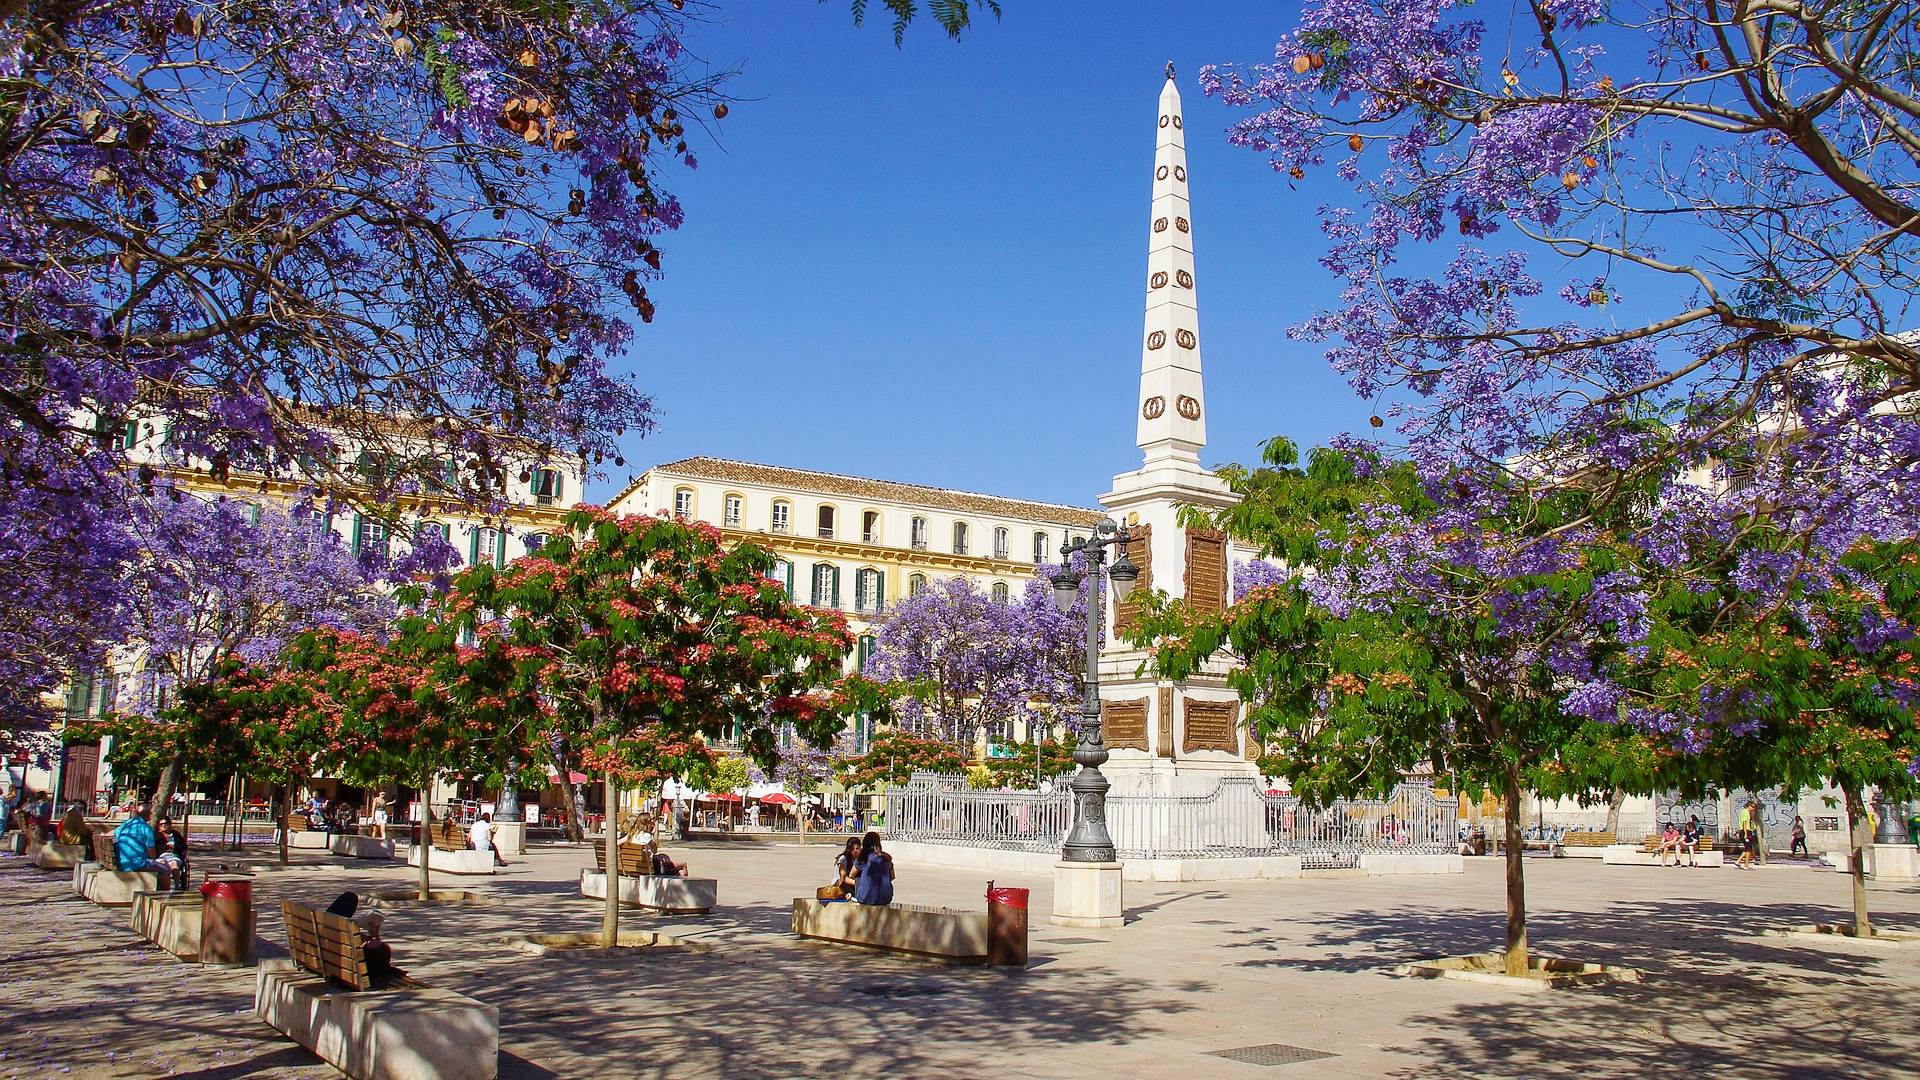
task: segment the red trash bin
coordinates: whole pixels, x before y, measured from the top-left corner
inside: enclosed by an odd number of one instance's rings
[[[244,966],[252,963],[254,956],[254,921],[250,878],[235,876],[209,876],[200,888],[203,899],[200,946],[200,963],[228,966]]]
[[[1025,888],[997,887],[990,881],[985,892],[988,905],[988,965],[993,966],[1026,966],[1028,959],[1028,922],[1029,890]]]

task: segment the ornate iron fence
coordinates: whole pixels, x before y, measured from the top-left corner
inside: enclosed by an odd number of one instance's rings
[[[1429,784],[1405,782],[1384,800],[1344,800],[1313,809],[1293,797],[1266,794],[1253,777],[1223,777],[1208,794],[1184,796],[1152,795],[1108,796],[1108,825],[1122,858],[1214,858],[1298,855],[1308,867],[1356,865],[1363,852],[1438,854],[1457,850],[1458,799],[1437,797]],[[969,790],[961,776],[916,774],[906,786],[887,789],[888,835],[899,840],[1011,850],[1055,851],[1072,824],[1073,802],[1063,782],[1047,793]]]

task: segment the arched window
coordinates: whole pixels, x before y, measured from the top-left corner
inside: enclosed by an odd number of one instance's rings
[[[862,514],[862,543],[877,544],[881,542],[881,516],[878,511],[868,510]]]
[[[790,529],[791,505],[785,500],[775,500],[772,504],[770,527],[773,533],[787,533]]]
[[[857,572],[855,583],[855,610],[864,613],[880,612],[884,607],[884,575],[878,570],[871,568],[863,568]]]
[[[916,573],[911,575],[909,579],[909,596],[918,596],[926,592],[929,584],[925,575]]]
[[[812,582],[812,604],[817,607],[840,608],[840,578],[839,569],[831,564],[819,563],[814,566]]]
[[[741,495],[730,493],[724,497],[723,516],[723,523],[726,527],[739,528],[742,522],[744,500]]]
[[[955,522],[953,529],[953,543],[952,550],[954,554],[963,555],[968,554],[970,531],[966,522]]]
[[[793,592],[793,566],[791,562],[783,559],[775,561],[769,575],[770,579],[779,584],[790,597]]]
[[[674,490],[673,503],[673,515],[682,521],[692,519],[695,511],[695,491],[690,487],[679,487]]]
[[[911,519],[911,547],[917,550],[925,550],[928,546],[928,525],[926,517],[916,516]]]
[[[817,537],[824,539],[830,539],[834,538],[835,520],[835,507],[822,504],[817,511]]]
[[[995,559],[1005,560],[1010,556],[1010,534],[1008,528],[999,527],[994,530],[993,553]]]
[[[991,588],[991,596],[994,603],[1005,604],[1009,598],[1009,586],[1004,582],[995,582]]]
[[[1041,531],[1036,531],[1033,535],[1033,560],[1035,564],[1046,563],[1049,554],[1050,540],[1048,533]]]

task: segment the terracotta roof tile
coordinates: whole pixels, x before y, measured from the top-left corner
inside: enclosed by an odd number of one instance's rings
[[[1006,498],[976,493],[702,456],[697,456],[657,465],[657,470],[691,478],[731,481],[814,493],[890,501],[951,511],[1054,524],[1091,527],[1107,516],[1103,510]],[[624,491],[614,501],[638,487],[638,480]]]

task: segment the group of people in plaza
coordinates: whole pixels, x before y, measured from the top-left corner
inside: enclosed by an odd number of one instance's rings
[[[861,905],[886,906],[892,902],[896,872],[891,856],[883,850],[880,833],[868,830],[862,837],[850,837],[834,860],[835,878],[834,883],[820,890],[820,899],[828,901],[850,900]]]
[[[171,814],[162,814],[157,827],[148,821],[149,811],[143,802],[130,807],[130,816],[116,827],[113,836],[115,859],[119,870],[129,872],[155,872],[160,890],[180,891],[186,889],[189,870],[188,845],[184,833],[177,828]],[[69,816],[79,818],[76,808],[69,811]],[[62,829],[68,825],[63,818]]]

